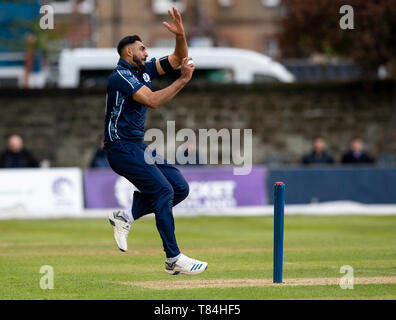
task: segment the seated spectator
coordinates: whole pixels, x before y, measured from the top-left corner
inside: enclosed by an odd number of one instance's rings
[[[8,147],[0,156],[0,168],[20,168],[35,167],[39,167],[39,163],[33,156],[30,151],[23,147],[23,142],[22,138],[18,135],[11,135],[8,140]]]
[[[90,166],[92,168],[110,168],[110,167],[107,156],[107,152],[108,151],[104,150],[104,138],[105,137],[101,136],[99,142],[99,146],[96,151],[92,159]]]
[[[374,162],[374,160],[369,154],[364,151],[364,147],[362,139],[355,137],[350,142],[350,150],[347,151],[343,154],[341,162],[344,164],[370,164]]]
[[[327,153],[326,148],[326,143],[323,137],[316,137],[313,141],[313,148],[312,152],[303,156],[302,161],[301,159],[302,164],[330,164],[334,163],[334,160],[332,156]]]

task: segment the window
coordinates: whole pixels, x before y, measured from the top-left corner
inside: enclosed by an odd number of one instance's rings
[[[268,38],[266,39],[265,40],[265,48],[264,53],[269,56],[273,58],[276,58],[279,54],[279,43],[277,39],[273,38]]]
[[[276,7],[280,5],[280,0],[261,0],[261,1],[263,5],[263,6],[270,7]]]
[[[84,88],[97,87],[106,87],[107,85],[108,79],[110,75],[112,72],[112,70],[81,70],[80,73],[80,81],[79,86]]]
[[[13,78],[9,77],[11,78],[0,78],[0,88],[13,88],[18,87],[18,84],[19,82],[17,77]]]
[[[185,8],[185,1],[183,0],[152,0],[152,7],[153,11],[157,14],[167,14],[169,9],[171,9],[173,5],[174,6],[181,12],[183,12]]]
[[[190,40],[190,44],[189,42],[190,47],[211,47],[214,45],[213,41],[214,40],[209,37],[192,37]]]
[[[221,84],[232,83],[234,80],[234,72],[229,69],[205,69],[195,68],[194,75],[191,81],[192,85],[198,85],[210,83],[217,84]],[[153,79],[153,86],[156,88],[160,88],[168,86],[178,78],[180,77],[180,68],[168,73],[163,76]]]
[[[234,4],[234,0],[218,0],[219,5],[222,7],[227,8],[231,7]]]
[[[264,74],[261,74],[255,73],[253,82],[256,83],[271,83],[280,82],[279,79],[276,78],[272,76]]]
[[[55,14],[71,14],[73,11],[73,7],[78,0],[53,0],[48,2],[48,4],[52,6]],[[94,0],[82,0],[84,1],[79,1],[79,3],[77,6],[78,12],[81,14],[89,14],[93,13],[95,9]]]

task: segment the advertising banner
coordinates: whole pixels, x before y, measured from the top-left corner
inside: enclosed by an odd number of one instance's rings
[[[83,201],[82,174],[81,169],[77,168],[53,168],[49,169],[0,169],[0,215],[5,214],[9,215],[13,212],[32,213],[52,213],[55,215],[59,213],[64,213],[71,214],[82,211],[84,206]]]
[[[340,201],[351,201],[364,204],[387,204],[392,205],[396,204],[396,190],[393,186],[396,179],[396,168],[392,167],[369,167],[355,166],[353,167],[346,166],[330,168],[326,167],[319,168],[293,167],[273,169],[268,172],[267,188],[271,188],[274,181],[285,181],[287,189],[287,204],[303,204],[318,203]],[[273,204],[273,194],[269,192],[269,202]]]
[[[255,206],[262,206],[267,204],[267,200],[265,168],[261,167],[254,167],[249,175],[234,175],[232,167],[226,168],[195,168],[181,167],[179,168],[189,184],[190,188],[189,196],[175,208],[175,211],[194,212],[210,212],[227,210],[233,208]],[[128,181],[124,178],[119,176],[110,170],[104,169],[91,169],[84,171],[85,205],[87,209],[110,208],[130,208],[133,200],[133,192],[137,189]]]

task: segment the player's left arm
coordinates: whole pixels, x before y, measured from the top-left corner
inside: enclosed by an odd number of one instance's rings
[[[176,44],[175,49],[173,53],[167,57],[162,58],[156,61],[156,65],[157,69],[159,75],[162,75],[171,70],[165,70],[170,68],[175,69],[181,65],[183,59],[188,56],[188,47],[181,15],[177,9],[173,6],[173,13],[171,10],[167,10],[172,20],[172,25],[170,25],[164,21],[163,24],[169,31],[175,34],[176,38]],[[165,61],[162,60],[168,59],[169,64]]]

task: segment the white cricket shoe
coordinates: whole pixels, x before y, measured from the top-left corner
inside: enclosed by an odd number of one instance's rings
[[[117,211],[110,213],[108,217],[109,221],[113,228],[114,232],[114,238],[117,244],[119,249],[124,252],[127,251],[127,240],[131,225],[131,224],[124,216],[122,211]]]
[[[181,274],[192,275],[199,274],[206,270],[209,263],[205,262],[204,262],[194,259],[188,257],[183,254],[181,254],[177,261],[173,262],[174,263],[165,262],[165,271],[170,274],[174,275]]]

